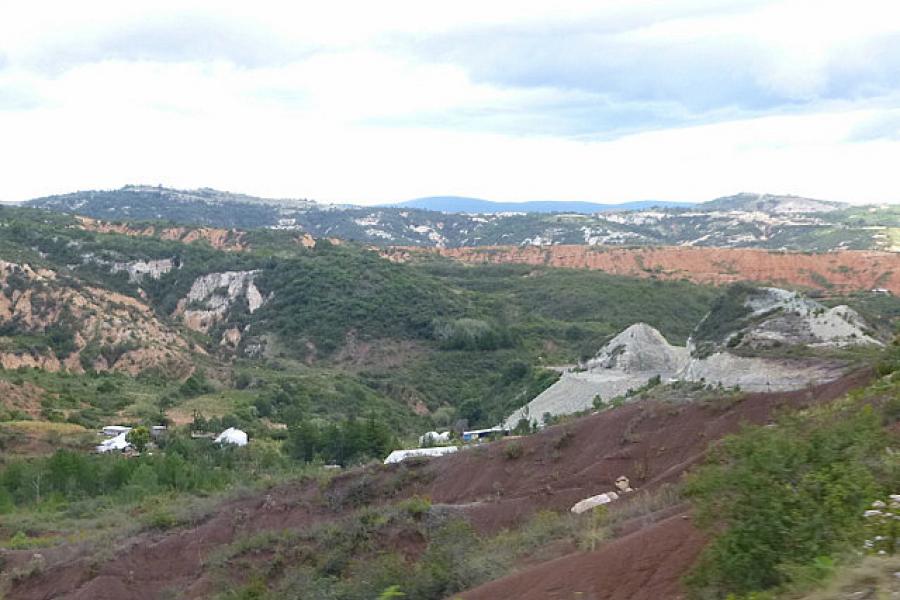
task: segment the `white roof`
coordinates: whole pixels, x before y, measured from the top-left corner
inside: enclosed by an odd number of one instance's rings
[[[422,448],[403,450],[395,450],[385,459],[384,464],[398,463],[409,457],[423,456],[430,457],[436,457],[456,452],[459,448],[455,446],[441,446],[443,447]]]
[[[480,434],[484,433],[497,432],[503,432],[506,430],[501,426],[497,426],[490,428],[465,431],[464,430],[463,435]]]
[[[214,442],[221,444],[227,443],[239,446],[245,446],[248,442],[248,437],[246,432],[232,427],[227,429],[221,433],[215,438]]]
[[[122,433],[130,431],[132,428],[128,426],[116,425],[107,425],[102,428],[102,432],[106,435],[114,436]]]

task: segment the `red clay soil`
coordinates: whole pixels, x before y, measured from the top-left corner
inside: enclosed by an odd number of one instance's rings
[[[299,529],[347,515],[322,498],[340,498],[366,477],[375,487],[375,503],[386,503],[415,494],[429,496],[435,504],[468,516],[479,531],[490,532],[509,526],[540,509],[566,510],[582,498],[612,489],[618,475],[627,475],[635,487],[648,491],[662,483],[676,480],[691,466],[701,460],[709,443],[737,430],[742,423],[766,423],[778,408],[803,406],[836,398],[871,380],[871,371],[861,371],[813,389],[787,393],[752,394],[726,405],[691,403],[679,405],[639,402],[547,429],[533,436],[487,445],[418,465],[373,466],[344,473],[322,491],[314,481],[286,485],[262,494],[222,504],[200,523],[162,533],[145,533],[123,541],[110,551],[111,558],[98,563],[81,555],[77,546],[42,550],[47,565],[43,572],[18,582],[6,596],[11,600],[40,600],[51,598],[86,600],[154,599],[170,589],[178,598],[200,598],[214,591],[206,565],[210,552],[247,534],[267,530]],[[553,570],[549,565],[533,566],[504,580],[514,591],[528,587],[561,594],[566,589],[596,594],[596,598],[668,598],[672,595],[630,595],[639,581],[650,582],[648,590],[672,590],[703,544],[688,522],[678,517],[650,524],[592,554],[573,554],[557,563],[564,575],[549,577]],[[571,596],[504,594],[500,588],[491,596],[478,589],[470,598],[547,598]],[[503,448],[510,443],[522,444],[522,456],[510,459]],[[9,553],[9,567],[20,566],[31,553]],[[536,588],[535,580],[558,588]]]
[[[817,254],[746,249],[694,247],[664,247],[626,248],[572,245],[549,246],[507,246],[430,249],[401,247],[383,250],[382,254],[392,260],[402,262],[419,255],[435,254],[473,264],[512,263],[597,270],[620,275],[669,279],[686,279],[698,283],[721,285],[742,280],[843,292],[884,288],[900,295],[900,253],[872,251],[842,251]]]
[[[481,586],[458,596],[467,600],[498,600],[505,599],[528,600],[569,600],[576,598],[583,600],[675,600],[683,597],[679,584],[680,579],[691,566],[703,548],[705,539],[691,523],[687,514],[672,517],[606,544],[596,551],[569,555]]]
[[[638,402],[544,430],[539,434],[515,440],[507,440],[431,462],[426,468],[433,471],[435,479],[429,486],[420,488],[416,493],[427,494],[435,502],[457,505],[466,504],[466,512],[481,530],[492,531],[508,526],[538,509],[567,509],[583,498],[614,489],[615,478],[625,474],[636,488],[651,489],[663,483],[677,481],[687,469],[702,460],[709,443],[739,429],[742,424],[764,424],[781,408],[798,408],[840,397],[849,390],[866,384],[871,378],[870,370],[862,370],[816,388],[791,392],[747,394],[729,405],[696,403],[676,405],[651,402]],[[513,443],[522,445],[522,456],[517,459],[507,459],[504,447]]]

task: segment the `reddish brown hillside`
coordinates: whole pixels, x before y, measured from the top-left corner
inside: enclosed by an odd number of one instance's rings
[[[699,283],[722,284],[743,280],[839,291],[868,290],[874,288],[885,288],[900,295],[900,254],[874,251],[846,251],[814,254],[781,252],[752,249],[683,247],[621,248],[575,245],[551,246],[508,246],[440,249],[396,248],[387,250],[383,253],[392,260],[403,262],[417,255],[431,253],[473,264],[514,263],[598,270],[614,274],[638,277],[657,277],[667,279],[687,279]]]
[[[704,538],[690,522],[687,514],[676,515],[607,544],[595,552],[575,554],[541,564],[529,570],[488,583],[460,596],[466,600],[492,600],[505,599],[528,600],[568,600],[572,598],[589,598],[593,600],[676,600],[683,597],[679,583],[681,578],[697,558],[705,543]]]
[[[454,510],[469,517],[478,530],[487,533],[509,526],[540,509],[568,510],[575,501],[613,488],[615,477],[625,474],[638,489],[632,499],[678,477],[699,461],[710,443],[748,423],[765,423],[778,408],[797,407],[832,399],[868,382],[872,373],[863,371],[814,389],[787,393],[751,394],[727,404],[683,404],[635,403],[554,427],[532,436],[479,447],[419,465],[374,466],[348,472],[334,479],[323,492],[314,481],[301,482],[222,504],[207,517],[188,526],[164,532],[147,532],[123,541],[101,561],[84,556],[76,545],[41,550],[48,566],[42,572],[16,582],[6,597],[15,600],[52,598],[106,600],[159,598],[164,588],[182,598],[209,597],[215,583],[208,569],[209,559],[217,549],[241,537],[268,530],[295,529],[342,518],[345,514],[321,499],[341,496],[365,479],[373,485],[373,504],[391,503],[414,494],[430,496],[436,509]],[[673,507],[624,526],[623,536],[592,553],[574,553],[551,562],[532,565],[501,580],[462,595],[470,599],[573,598],[580,591],[584,598],[644,600],[679,597],[679,580],[703,546],[703,538],[683,516],[684,507]],[[6,554],[8,568],[19,568],[30,559],[33,551],[14,551]],[[522,445],[521,455],[513,459],[503,448],[513,443]],[[238,580],[247,576],[236,563],[231,571]]]

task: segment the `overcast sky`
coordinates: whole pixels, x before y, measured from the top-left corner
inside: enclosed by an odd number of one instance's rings
[[[644,199],[703,200],[740,191],[786,193],[857,202],[900,202],[900,9],[895,1],[599,0],[590,1],[384,0],[305,2],[154,0],[72,1],[0,1],[0,201],[87,189],[108,189],[131,183],[216,188],[259,195],[363,203],[398,201],[426,195],[467,195],[499,200],[553,199],[610,202]]]

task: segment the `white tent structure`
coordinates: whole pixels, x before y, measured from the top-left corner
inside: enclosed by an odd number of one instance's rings
[[[232,444],[238,446],[246,446],[248,443],[248,437],[247,433],[241,430],[231,427],[222,432],[215,438],[214,442],[218,444]]]
[[[129,429],[109,439],[105,440],[94,449],[99,453],[106,453],[114,451],[122,451],[131,446],[131,443],[126,440],[127,436],[130,431],[130,427]]]
[[[398,463],[409,457],[438,457],[458,451],[458,447],[454,446],[438,446],[440,447],[423,448],[400,450],[395,450],[385,459],[384,464]]]
[[[446,431],[441,433],[434,431],[430,431],[419,437],[419,443],[420,447],[424,447],[427,445],[433,445],[431,446],[448,444],[450,441],[450,432]]]

